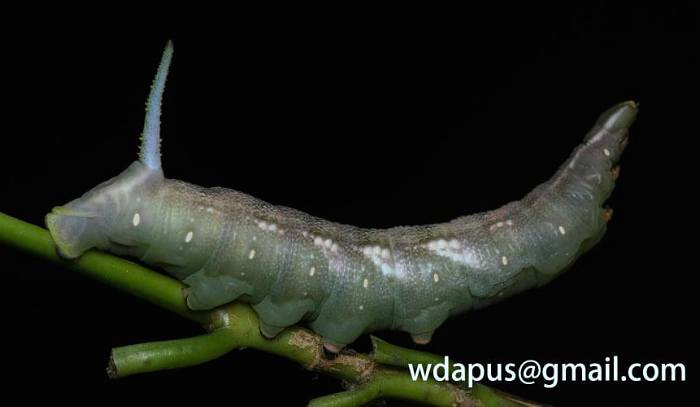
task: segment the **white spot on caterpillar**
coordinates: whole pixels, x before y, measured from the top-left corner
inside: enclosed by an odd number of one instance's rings
[[[380,262],[375,262],[380,268],[383,275],[386,276],[390,276],[395,277],[402,278],[405,272],[405,268],[398,266],[393,266],[389,264]]]
[[[438,273],[434,273],[433,275],[433,279],[435,283],[438,283],[440,279],[439,280],[439,275]]]
[[[186,235],[185,240],[186,243],[189,243],[193,238],[193,231],[189,231]]]
[[[275,224],[271,224],[268,226],[268,230],[274,232],[277,230],[277,225]]]
[[[611,153],[610,152],[607,148],[604,148],[603,151],[605,155],[609,157]]]
[[[252,249],[249,254],[248,258],[252,260],[255,256],[256,253],[254,249]]]
[[[360,305],[359,308],[360,311],[364,310],[364,306],[362,305]]]
[[[489,230],[492,231],[496,229],[501,228],[506,225],[511,226],[514,224],[512,220],[509,219],[504,222],[502,221],[496,222],[498,223],[492,224],[489,228]]]
[[[315,267],[312,266],[309,271],[309,276],[314,276],[314,275],[316,271]]]
[[[439,297],[435,297],[435,301],[438,302],[440,301]]]
[[[563,235],[567,234],[566,233],[566,231],[563,225],[562,227],[561,224],[558,228],[560,233]]]
[[[132,219],[132,223],[134,227],[138,226],[140,223],[140,215],[137,211],[136,214],[135,212]]]
[[[253,241],[257,241],[257,236],[254,235],[252,238]]]
[[[308,292],[306,290],[304,293],[303,291],[303,296],[306,297],[308,296]]]
[[[465,263],[465,261],[469,255],[468,248],[463,247],[460,241],[456,239],[451,239],[449,242],[441,239],[441,240],[432,241],[420,246],[429,250],[442,257],[446,257],[456,262]]]
[[[362,248],[362,253],[374,263],[381,271],[384,276],[402,276],[404,272],[404,268],[397,265],[390,264],[390,263],[391,254],[389,250],[377,245],[378,246],[366,246]]]
[[[302,235],[305,237],[309,236],[308,235],[308,232],[306,231],[302,231]]]
[[[208,207],[206,210],[207,212],[211,213],[215,210],[211,207]]]
[[[194,218],[190,217],[189,220],[192,224],[194,222]]]
[[[500,228],[504,226],[504,225],[503,221],[492,224],[489,228],[489,230],[492,231],[496,229]]]
[[[331,247],[331,251],[333,252],[337,252],[338,248],[338,245],[334,243],[333,243]]]
[[[369,282],[367,278],[366,277],[363,281],[363,286],[364,288],[368,288],[369,284]]]
[[[246,273],[242,271],[241,273],[240,271],[240,275],[242,276],[245,276]]]
[[[368,257],[380,257],[384,259],[388,259],[391,257],[391,253],[389,249],[378,246],[366,246],[362,248],[363,254]]]
[[[508,258],[506,256],[502,256],[502,264],[505,266],[509,265],[508,264]]]
[[[261,222],[258,222],[258,227],[264,230],[267,229],[267,223],[263,221],[259,221]]]
[[[228,312],[224,311],[217,314],[221,315],[222,319],[223,326],[230,326],[230,317]]]
[[[331,248],[331,247],[333,243],[330,239],[326,239],[324,243],[325,247],[327,248]]]
[[[388,249],[382,249],[381,253],[381,257],[385,259],[389,259],[390,255],[390,253]]]
[[[314,240],[314,244],[318,246],[322,246],[323,244],[323,239],[322,239],[319,237],[315,237]]]

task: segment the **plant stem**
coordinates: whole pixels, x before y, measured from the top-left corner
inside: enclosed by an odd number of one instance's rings
[[[308,406],[319,407],[346,407],[363,405],[375,400],[383,398],[399,399],[441,406],[481,406],[478,402],[459,390],[451,384],[428,381],[414,381],[404,372],[383,369],[375,373],[371,381],[352,390],[321,397],[311,401]]]
[[[404,348],[394,345],[374,336],[371,336],[374,360],[378,363],[385,365],[400,367],[406,367],[410,364],[428,364],[445,363],[445,357],[420,351]],[[532,406],[531,402],[519,399],[513,396],[486,386],[476,382],[473,387],[469,388],[467,382],[460,382],[462,388],[471,392],[473,397],[481,401],[484,406],[503,407]]]
[[[132,345],[113,349],[107,371],[110,378],[119,378],[141,373],[172,369],[197,365],[220,357],[237,347],[236,337],[224,327],[211,333],[190,338]]]

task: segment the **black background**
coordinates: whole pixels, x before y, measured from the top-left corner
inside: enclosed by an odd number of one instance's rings
[[[577,8],[524,7],[428,11],[419,9],[363,10],[284,9],[209,11],[137,19],[106,10],[72,21],[50,15],[2,29],[2,101],[0,180],[0,211],[40,225],[51,206],[63,204],[124,169],[135,158],[147,92],[166,39],[174,39],[176,52],[163,106],[164,168],[167,176],[206,186],[225,186],[339,222],[378,227],[446,221],[460,215],[491,209],[519,198],[552,175],[605,108],[629,98],[640,102],[640,113],[622,163],[622,175],[610,203],[616,212],[605,239],[565,274],[542,289],[527,292],[496,306],[448,320],[425,349],[467,362],[508,362],[536,359],[542,362],[597,362],[616,354],[625,362],[686,362],[687,383],[565,383],[551,389],[508,382],[495,386],[527,398],[557,405],[662,405],[681,402],[695,376],[689,353],[696,345],[697,219],[696,215],[698,75],[697,15],[691,7],[606,6],[589,3]],[[109,381],[103,371],[111,347],[200,334],[196,326],[155,307],[58,267],[0,246],[2,282],[2,370],[11,376],[3,382],[24,396],[103,393],[95,400],[198,397],[203,403],[222,396],[235,404],[303,403],[312,398],[341,390],[336,380],[307,371],[293,363],[253,350],[237,351],[203,366]],[[379,332],[381,338],[413,347],[404,333]],[[354,346],[367,351],[366,336]]]

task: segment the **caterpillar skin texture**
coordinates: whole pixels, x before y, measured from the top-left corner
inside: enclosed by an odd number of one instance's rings
[[[531,287],[540,286],[552,279],[603,236],[610,213],[602,206],[613,189],[617,171],[615,166],[626,144],[628,130],[638,111],[635,102],[623,102],[603,113],[583,141],[549,181],[538,186],[520,201],[511,202],[496,210],[458,218],[446,223],[384,229],[367,229],[334,223],[285,207],[274,206],[237,191],[221,188],[205,188],[165,177],[160,166],[159,106],[173,47],[169,43],[151,91],[140,158],[119,175],[47,215],[47,225],[62,257],[76,258],[91,247],[137,258],[159,267],[188,284],[187,305],[194,310],[210,309],[237,299],[252,304],[261,319],[261,331],[270,338],[286,327],[303,320],[324,339],[327,349],[336,351],[364,333],[387,328],[408,331],[417,343],[427,343],[435,329],[450,316],[484,306]]]

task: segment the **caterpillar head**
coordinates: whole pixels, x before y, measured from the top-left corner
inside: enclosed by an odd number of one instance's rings
[[[147,199],[150,191],[157,190],[156,184],[162,182],[164,178],[161,170],[152,170],[137,160],[119,175],[98,185],[80,197],[62,206],[56,207],[46,217],[46,224],[61,256],[70,259],[78,257],[88,250],[95,247],[105,249],[118,242],[111,241],[107,236],[109,231],[114,233],[115,225],[136,224],[141,222],[140,215],[132,209],[143,199]]]
[[[126,222],[139,225],[141,214],[132,210],[150,189],[155,191],[153,183],[162,182],[163,178],[160,155],[160,125],[161,103],[173,51],[173,44],[168,41],[149,94],[139,156],[139,161],[135,162],[119,175],[97,186],[79,198],[63,206],[56,207],[46,217],[46,224],[56,244],[59,254],[66,258],[75,258],[93,247],[103,248],[126,243],[110,241],[107,237],[106,230],[116,225],[122,225]]]

